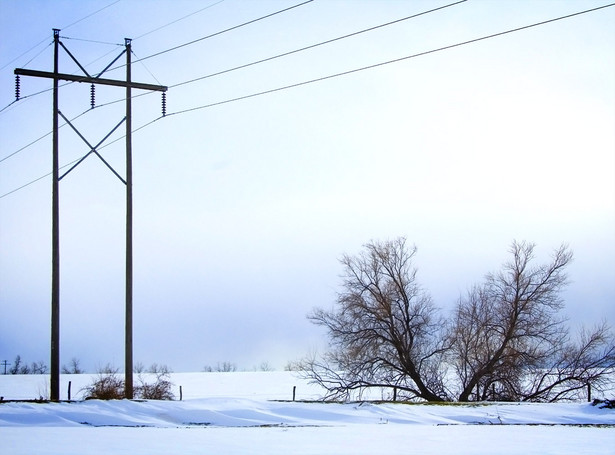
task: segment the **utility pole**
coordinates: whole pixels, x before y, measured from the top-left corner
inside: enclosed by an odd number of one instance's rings
[[[127,60],[126,67],[126,80],[127,84],[126,89],[126,249],[125,316],[125,394],[126,398],[133,399],[133,334],[132,330],[133,324],[133,272],[132,249],[132,213],[133,209],[132,190],[132,114],[131,91],[131,39],[125,39],[126,53]]]
[[[125,49],[102,72],[92,77],[63,44],[60,40],[60,29],[53,29],[54,39],[54,68],[52,73],[18,68],[14,72],[17,77],[21,75],[53,79],[53,140],[52,205],[52,286],[51,309],[51,338],[50,397],[52,401],[59,401],[60,391],[60,326],[60,253],[59,230],[59,182],[64,177],[92,153],[98,156],[103,162],[126,186],[126,297],[125,302],[126,310],[125,333],[125,398],[133,399],[133,350],[132,329],[133,320],[132,307],[133,280],[132,239],[132,142],[131,138],[132,122],[131,88],[163,92],[163,102],[167,86],[132,82],[131,74],[131,39],[125,39]],[[124,87],[126,91],[126,116],[120,122],[106,137],[95,146],[91,145],[62,113],[59,109],[59,97],[58,88],[60,80],[96,84]],[[59,117],[60,115],[90,148],[89,152],[63,175],[59,176]],[[96,149],[125,121],[126,123],[126,179],[122,178],[103,158]],[[127,57],[126,64],[127,68],[125,81],[100,78],[125,52]],[[85,76],[59,73],[59,49],[60,45],[83,72]],[[16,90],[17,99],[20,91]]]
[[[3,367],[4,365],[4,373],[2,374],[6,375],[7,374],[7,370],[8,362],[7,360],[3,360],[1,364],[2,364]]]
[[[59,401],[60,389],[60,266],[59,214],[59,90],[59,29],[53,29],[54,39],[53,108],[53,124],[52,193],[52,285],[51,308],[51,342],[50,365],[50,398],[54,401]]]

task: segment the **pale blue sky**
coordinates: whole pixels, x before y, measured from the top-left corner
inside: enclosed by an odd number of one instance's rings
[[[576,253],[565,298],[572,324],[615,320],[615,8],[602,10],[357,73],[161,119],[134,134],[134,303],[135,361],[165,363],[177,371],[198,370],[225,360],[247,369],[266,361],[278,368],[322,345],[322,334],[304,318],[314,306],[332,306],[340,281],[339,256],[358,252],[367,241],[404,236],[418,247],[419,279],[446,313],[465,290],[504,263],[512,239],[537,242],[540,260],[564,242]],[[288,1],[62,1],[0,0],[0,110],[14,101],[14,67],[52,71],[52,28],[61,28],[62,43],[91,71],[101,71],[123,48],[84,40],[120,43],[131,37],[136,60],[300,3]],[[604,5],[609,1],[481,1],[476,0],[265,63],[168,90],[168,114],[381,63]],[[90,371],[109,362],[123,366],[124,256],[124,187],[97,158],[91,156],[61,182],[61,363],[77,356]],[[444,1],[318,1],[133,65],[133,80],[168,86],[314,44],[448,4]],[[48,177],[0,200],[0,358],[48,361],[51,264],[51,181]],[[15,103],[0,113],[0,160],[52,130],[50,91]],[[51,136],[0,162],[0,196],[51,171]],[[98,143],[123,116],[122,102],[96,109],[74,121],[91,143]],[[89,85],[72,84],[60,89],[60,110],[71,119],[90,108]],[[160,116],[160,93],[133,100],[133,124],[136,129]],[[60,163],[72,162],[89,150],[67,126],[60,133]],[[99,151],[123,175],[122,140]],[[21,77],[22,97],[51,87],[50,80]],[[123,89],[99,86],[95,95],[98,105],[124,97]],[[59,71],[75,73],[79,71],[62,51]],[[108,78],[124,78],[123,68],[107,73]],[[156,31],[147,33],[202,9],[198,13]]]

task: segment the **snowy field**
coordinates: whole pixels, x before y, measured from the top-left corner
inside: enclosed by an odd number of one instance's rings
[[[0,403],[0,452],[5,454],[340,454],[615,454],[615,411],[596,407],[586,403],[536,404],[501,403],[475,406],[459,405],[424,405],[357,403],[340,404],[304,402],[317,398],[322,391],[289,372],[254,372],[250,373],[173,373],[174,392],[178,398],[181,385],[184,401],[78,401],[70,403]],[[38,398],[46,395],[47,376],[8,376],[0,376],[0,394],[5,400]],[[71,382],[73,399],[81,399],[79,391],[91,382],[92,375],[63,375],[62,380],[62,399],[67,398],[68,382]],[[291,402],[294,387],[297,401]]]

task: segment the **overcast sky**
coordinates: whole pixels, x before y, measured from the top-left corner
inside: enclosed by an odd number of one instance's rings
[[[51,80],[21,76],[21,101],[14,103],[14,68],[53,71],[52,28],[60,28],[61,41],[89,72],[98,73],[122,51],[125,37],[133,38],[133,61],[161,53],[132,65],[132,80],[169,86],[166,117],[134,132],[134,362],[166,364],[176,371],[196,371],[227,360],[246,370],[265,362],[278,369],[323,345],[322,333],[305,318],[313,307],[331,307],[340,288],[340,255],[358,253],[365,242],[404,236],[417,247],[418,278],[446,314],[461,294],[507,260],[512,240],[536,242],[540,262],[562,243],[569,244],[576,257],[569,269],[571,283],[564,295],[572,327],[615,317],[615,6],[539,26],[325,80],[223,104],[213,104],[415,55],[608,4],[608,1],[470,1],[267,62],[182,85],[177,84],[377,26],[451,3],[444,1],[316,1],[206,39],[202,38],[295,5],[298,1],[86,1],[0,0],[0,228],[0,360],[49,361],[51,274],[51,177],[4,195],[51,172],[51,134],[23,149],[52,130]],[[123,367],[125,187],[96,156],[91,156],[61,181],[61,364],[76,356],[90,372],[108,363]],[[123,95],[122,88],[97,86],[96,109],[90,111],[89,84],[63,84],[59,94],[60,110],[73,124],[94,145],[124,117]],[[152,93],[133,99],[133,130],[161,117],[161,94]],[[60,129],[60,164],[65,165],[88,153],[88,147],[68,126]],[[120,140],[98,151],[123,176],[124,142]],[[80,73],[64,50],[60,52],[60,73]],[[125,67],[106,72],[105,78],[124,79]],[[124,125],[104,144],[122,137]]]

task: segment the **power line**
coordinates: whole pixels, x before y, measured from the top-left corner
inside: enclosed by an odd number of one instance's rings
[[[312,2],[314,0],[309,0],[304,2],[249,21],[187,43],[157,53],[134,61],[133,63],[140,62],[151,75],[156,79],[150,71],[142,62],[147,59],[192,44],[242,27],[282,13]],[[154,32],[179,21],[205,10],[220,3],[225,0],[220,0],[218,2],[196,11],[164,25],[145,34],[140,36],[141,37]],[[20,97],[20,100],[15,100],[0,110],[1,113],[17,102],[52,90],[49,88],[27,95]],[[43,136],[5,157],[0,159],[0,163],[9,158],[17,154],[52,133],[48,133]],[[102,107],[122,101],[123,100],[116,100],[95,107]],[[71,81],[61,85],[61,87],[71,84]],[[111,70],[123,67],[125,64],[111,69]],[[145,94],[140,94],[133,97],[143,96]],[[103,43],[106,44],[115,44],[113,43]]]
[[[220,0],[212,4],[174,20],[147,32],[133,39],[133,41],[160,30],[166,27],[181,21],[219,4],[226,0]],[[16,103],[53,90],[49,88],[34,93],[22,96],[18,99],[14,100],[4,107],[0,109],[0,114],[8,109]],[[13,156],[46,137],[52,133],[47,133],[13,153],[1,159],[0,163]],[[123,46],[123,44],[105,42],[64,36],[63,39],[91,42],[119,46]],[[117,0],[116,1],[65,27],[67,28],[121,1]],[[48,39],[45,39],[29,50],[20,56],[14,59],[1,68],[2,69],[40,45]],[[96,108],[114,104],[125,99],[121,99],[96,106]],[[42,53],[46,48],[45,48],[28,61],[24,66],[26,66]],[[85,66],[88,66],[106,56],[114,50],[112,50]],[[160,84],[157,79],[146,66],[142,63],[147,72]],[[68,82],[60,85],[60,88],[71,84],[74,82]],[[150,93],[150,91],[132,97],[135,98]],[[89,110],[77,116],[78,117],[90,111]],[[54,42],[51,40],[48,47]]]
[[[110,42],[97,40],[96,40],[80,38],[64,36],[61,36],[62,39],[69,40],[85,42],[114,46],[118,46],[120,47],[125,45],[121,43]]]
[[[189,42],[159,52],[133,61],[133,63],[141,62],[144,60],[167,53],[172,51],[201,41],[242,27],[265,19],[282,13],[315,1],[313,0],[308,0],[304,2],[246,22],[229,28]],[[140,36],[144,36],[195,14],[218,4],[225,0],[221,0],[216,3],[176,20],[155,29]],[[20,97],[20,101],[45,93],[51,90],[51,88]],[[0,110],[0,114],[7,109],[17,101],[15,100]],[[124,67],[126,65],[120,65],[108,70],[111,71]],[[60,86],[61,87],[73,83],[72,81],[67,83]],[[98,60],[97,59],[86,66],[88,66]],[[99,59],[109,54],[109,52],[101,57]],[[106,44],[115,44],[113,43],[103,43]]]
[[[144,61],[141,61],[137,60],[149,74],[159,85],[163,85],[143,62]],[[138,58],[135,52],[133,50],[132,53],[138,60]],[[146,93],[153,93],[151,92],[143,92]]]
[[[1,163],[24,150],[52,134],[52,132],[48,132],[12,153],[0,159],[0,163]],[[89,109],[69,120],[72,121],[71,122],[91,111],[93,109]],[[67,124],[65,123],[61,125],[60,124],[60,128],[65,126]]]
[[[18,60],[29,53],[30,52],[35,49],[42,44],[48,41],[48,37],[46,37],[38,43],[29,49],[13,59],[1,67],[0,66],[0,70],[2,70],[14,62]]]
[[[254,23],[274,16],[305,5],[314,1],[315,0],[308,0],[292,6],[246,22],[223,30],[173,47],[147,56],[135,61],[134,63],[155,57],[196,43],[222,34]],[[123,66],[119,66],[113,69],[121,68]]]
[[[44,89],[46,90],[31,95],[27,95],[14,100],[0,110],[0,114],[6,110],[11,106],[22,99],[26,99],[37,94],[39,94],[52,89]],[[40,51],[26,63],[22,66],[26,66],[29,64],[40,55],[49,47],[53,44],[52,40],[47,46]],[[43,42],[39,43],[40,44]]]
[[[133,37],[133,41],[143,37],[167,27],[187,18],[188,18],[201,12],[219,4],[226,0],[220,0],[216,2],[198,10],[188,14],[178,19],[174,20],[156,28],[134,38]]]
[[[24,64],[23,66],[27,66],[28,65],[39,56],[49,47],[53,44],[53,41],[50,41],[47,46],[40,51]]]
[[[48,92],[52,90],[52,88],[48,88],[27,95],[21,96],[17,99],[14,100],[0,110],[0,114],[6,110],[10,107],[17,102],[25,100],[44,93]],[[123,46],[123,44],[107,42],[85,39],[63,36],[60,38],[71,40],[88,42],[108,45],[117,46]],[[41,54],[49,47],[53,44],[52,40],[48,45],[48,46],[43,49],[22,66],[25,67],[30,64],[33,60]],[[67,82],[58,86],[61,88],[68,85],[72,84],[74,82]]]
[[[307,0],[303,2],[289,7],[243,23],[196,39],[155,53],[134,61],[133,63],[135,63],[165,54],[176,50],[196,43],[237,29],[260,21],[277,15],[305,5],[314,1],[315,0]],[[126,65],[119,65],[109,70],[111,71],[124,67]]]
[[[456,2],[408,16],[392,21],[348,34],[304,47],[280,54],[262,59],[242,65],[178,83],[169,86],[169,88],[173,88],[231,72],[284,57],[338,41],[402,22],[414,18],[466,2],[468,0],[461,0]],[[119,99],[101,105],[96,107],[101,107],[117,103],[125,99]],[[44,89],[46,90],[22,97],[22,99],[40,94],[51,89]],[[151,91],[136,95],[133,98],[141,96],[150,95]],[[141,62],[149,57],[135,60],[135,62]],[[146,66],[143,67],[156,79]],[[12,105],[15,101],[1,110],[0,112]],[[221,0],[210,7],[217,4],[224,0]],[[170,23],[178,22],[179,19]],[[188,15],[180,19],[190,16]]]
[[[335,78],[399,62],[474,43],[528,29],[581,15],[610,7],[615,6],[615,2],[606,5],[539,22],[473,39],[442,47],[383,62],[355,69],[289,85],[234,98],[169,113],[164,117],[159,117],[137,128],[135,132],[145,128],[163,118],[187,113],[260,96]],[[46,177],[51,174],[46,174],[7,193],[0,195],[0,199],[5,197]],[[106,145],[107,146],[122,139],[121,137]],[[64,168],[75,162],[72,162],[61,167]]]
[[[121,0],[115,0],[115,1],[84,17],[64,27],[64,29],[66,29],[100,12],[118,3]]]
[[[205,105],[198,106],[167,114],[167,117],[234,102],[302,86],[351,74],[391,64],[434,53],[459,47],[516,32],[543,25],[610,7],[615,6],[615,3],[606,5],[539,22],[532,24],[496,33],[446,46],[379,63],[358,68],[318,78],[268,90]]]
[[[90,17],[119,2],[121,0],[115,0],[115,1],[81,18],[76,21],[69,24],[62,28],[64,30]],[[48,40],[48,38],[46,38],[31,48],[7,63],[0,68],[2,70],[14,62],[30,52],[37,47]]]
[[[62,28],[64,30],[114,5],[121,0],[115,0],[115,1],[93,12]],[[23,96],[18,100],[13,101],[0,110],[0,114],[18,101],[21,101],[46,92],[52,90],[50,88],[32,94]],[[28,50],[12,60],[0,68],[2,70],[14,62],[30,52],[48,40],[48,38],[46,38]],[[22,66],[26,66],[29,64],[53,43],[51,40],[48,45]],[[101,44],[117,44],[115,43],[111,43],[67,37],[62,37],[66,39],[95,42]],[[68,84],[64,84],[63,86]]]
[[[456,2],[408,16],[392,21],[375,26],[355,32],[304,47],[249,63],[225,70],[214,73],[172,85],[169,85],[169,88],[173,88],[216,76],[270,61],[304,51],[328,44],[375,30],[411,19],[466,2],[468,0],[461,0]]]
[[[132,41],[143,37],[167,27],[219,4],[226,0],[219,0],[217,2],[162,25],[135,38]],[[30,94],[22,96],[19,100],[15,100],[10,103],[1,109],[0,108],[0,113],[2,113],[15,103],[47,92],[52,90],[50,88]],[[118,46],[122,46],[124,44],[107,42],[72,37],[62,36],[63,39]],[[116,1],[64,27],[63,30],[82,21],[103,10],[119,2],[121,0],[116,0]],[[46,38],[19,56],[12,60],[2,67],[0,69],[1,70],[39,46],[47,40]],[[88,64],[85,67],[89,66],[113,52],[112,50],[99,57]],[[42,53],[47,48],[45,48],[22,66],[26,66]],[[71,82],[60,85],[60,88],[73,83]],[[47,47],[48,47],[54,42],[50,41]]]
[[[143,37],[158,31],[183,20],[197,14],[221,3],[226,0],[219,0],[217,2],[193,12],[172,21],[166,23],[142,34],[132,39],[133,42]],[[113,50],[106,53],[87,64],[86,67],[87,67],[110,54]]]

